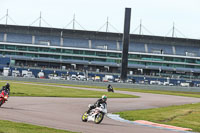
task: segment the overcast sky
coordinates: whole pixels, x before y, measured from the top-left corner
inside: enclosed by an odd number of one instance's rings
[[[173,22],[175,25],[175,36],[180,37],[184,37],[191,38],[200,39],[200,0],[0,0],[0,23],[5,25],[6,21],[5,16],[8,8],[8,14],[11,19],[8,20],[8,24],[27,25],[31,25],[40,15],[40,11],[42,14],[42,18],[49,24],[46,24],[43,20],[41,25],[46,27],[50,25],[57,28],[65,28],[70,29],[73,27],[72,23],[68,24],[73,20],[74,13],[75,15],[75,19],[82,27],[80,27],[76,22],[75,29],[81,29],[83,28],[87,30],[97,31],[98,30],[102,31],[106,31],[106,26],[102,27],[106,22],[108,17],[109,26],[107,31],[114,32],[123,32],[124,17],[125,7],[128,7],[132,9],[131,20],[131,28],[130,32],[137,34],[139,33],[139,28],[137,28],[140,24],[140,20],[142,20],[142,34],[164,36],[172,36],[172,32]],[[39,26],[39,20],[32,25],[33,26]],[[14,21],[12,23],[12,18]]]

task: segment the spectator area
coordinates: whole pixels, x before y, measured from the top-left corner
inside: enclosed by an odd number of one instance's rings
[[[6,42],[19,43],[28,44],[32,44],[32,43],[41,45],[56,46],[70,47],[81,48],[90,48],[94,49],[111,50],[122,51],[123,47],[122,42],[117,42],[117,40],[108,40],[92,39],[90,40],[82,38],[77,38],[65,37],[62,39],[58,36],[53,36],[35,35],[16,33],[6,33],[7,34]],[[148,43],[147,44],[143,43],[139,43],[133,42],[131,41],[129,45],[129,52],[140,52],[145,53],[166,54],[173,55],[194,56],[200,56],[200,47],[196,46],[191,46],[193,47],[181,45],[160,44]],[[0,34],[0,42],[4,42],[4,34],[6,34],[2,32]]]

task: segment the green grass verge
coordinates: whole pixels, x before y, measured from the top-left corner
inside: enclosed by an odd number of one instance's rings
[[[117,93],[102,92],[98,91],[85,90],[68,88],[61,87],[47,86],[38,85],[24,84],[21,82],[10,82],[11,86],[11,91],[10,95],[13,96],[32,96],[49,97],[66,97],[83,98],[98,98],[105,94],[106,96],[107,94],[108,98],[135,98],[139,96],[137,96],[129,95]],[[0,82],[0,86],[2,86],[6,83],[3,82]]]
[[[174,91],[158,90],[151,90],[145,89],[129,88],[114,88],[114,90],[126,91],[135,92],[150,93],[157,94],[172,95],[178,96],[193,97],[200,98],[200,92],[194,92],[178,91]],[[60,85],[64,86],[79,87],[92,88],[103,89],[107,89],[107,86],[104,87],[100,86],[95,86],[79,85],[64,84],[48,83],[42,83],[40,84],[45,84]]]
[[[74,133],[76,132],[64,131],[66,130],[61,130],[50,128],[38,126],[22,123],[8,121],[4,120],[0,120],[0,133]]]
[[[179,91],[174,91],[158,90],[151,90],[145,89],[129,88],[114,88],[114,90],[127,91],[131,92],[135,92],[150,93],[157,94],[172,95],[178,96],[193,97],[200,98],[200,92],[195,92]],[[103,87],[99,86],[95,86],[79,85],[71,85],[61,84],[64,86],[80,87],[92,88],[103,89],[107,89],[107,86]]]
[[[174,91],[158,90],[151,90],[145,89],[129,88],[114,88],[114,90],[126,91],[135,92],[150,93],[157,94],[172,95],[178,96],[193,97],[200,98],[200,92],[195,92],[179,91]],[[107,89],[107,86],[103,87],[104,86],[96,86],[80,85],[64,84],[48,83],[42,83],[40,84],[45,84],[60,85],[64,86],[79,87],[92,88],[103,89]]]
[[[114,88],[114,90],[128,91],[133,92],[151,93],[156,94],[172,95],[178,96],[193,97],[200,98],[200,92],[192,92],[178,91],[174,91],[158,90],[151,90],[145,89],[129,88]],[[93,86],[83,85],[79,85],[63,84],[49,83],[33,82],[16,81],[5,81],[4,83],[2,82],[0,82],[0,86],[1,84],[4,85],[5,83],[6,82],[11,82],[26,83],[42,84],[58,85],[66,86],[77,87],[93,88],[102,89],[107,89],[107,86],[104,87],[100,86]]]
[[[178,96],[193,97],[200,98],[200,92],[195,92],[179,91],[174,91],[158,90],[151,90],[145,89],[129,88],[114,88],[114,90],[127,91],[131,92],[135,92],[150,93],[157,94],[172,95]],[[103,87],[99,86],[95,86],[79,85],[71,85],[61,84],[64,86],[80,87],[92,88],[103,89],[107,89],[107,86]]]
[[[182,127],[189,128],[193,129],[193,131],[198,132],[200,132],[200,103],[196,103],[198,104],[189,104],[177,106],[172,106],[159,108],[142,110],[118,112],[114,114],[119,114],[122,118],[133,121],[138,120],[145,120],[153,122],[171,125]]]
[[[116,88],[116,90],[120,90],[134,92],[150,93],[157,94],[172,95],[178,96],[193,97],[200,98],[200,92],[192,92],[178,91],[172,91],[158,90],[154,90],[140,89],[122,88],[124,89],[120,88]]]
[[[178,96],[193,97],[200,98],[200,92],[194,92],[178,91],[174,91],[158,90],[151,90],[145,89],[129,88],[114,88],[114,90],[126,91],[133,92],[151,93],[156,94],[172,95]],[[103,89],[107,89],[107,86],[103,87],[99,86],[93,86],[81,85],[77,85],[61,84],[64,86],[80,87],[91,88]],[[56,84],[54,83],[49,83],[52,84]]]

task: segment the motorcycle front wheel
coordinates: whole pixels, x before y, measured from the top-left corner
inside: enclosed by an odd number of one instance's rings
[[[94,122],[97,124],[101,123],[104,117],[104,113],[98,113],[95,118]]]
[[[82,116],[81,118],[83,122],[87,122],[88,117],[87,110]]]
[[[1,99],[0,102],[0,108],[3,103],[3,99]]]

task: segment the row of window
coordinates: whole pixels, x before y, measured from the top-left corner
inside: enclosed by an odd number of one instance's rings
[[[57,53],[75,54],[86,55],[96,56],[109,57],[121,57],[121,53],[112,53],[104,52],[92,51],[74,50],[68,49],[54,48],[50,48],[38,47],[22,46],[6,45],[0,45],[0,49],[15,50],[25,51],[36,52],[42,52]]]
[[[94,61],[105,62],[120,63],[121,63],[121,60],[109,59],[94,58],[84,57],[68,56],[53,55],[41,54],[24,53],[22,52],[10,52],[0,51],[0,54],[3,55],[11,55],[22,56],[26,57],[39,58],[51,58],[56,59],[71,60],[77,60],[90,61]]]
[[[200,69],[200,66],[189,65],[175,64],[160,63],[148,62],[133,61],[129,61],[129,64],[135,64],[147,66],[158,66],[162,67],[161,66],[167,67],[178,68],[176,67],[183,68],[195,68]]]
[[[10,52],[0,51],[0,54],[5,55],[11,55],[22,56],[36,58],[45,58],[65,60],[73,60],[90,61],[88,62],[95,61],[111,63],[115,63],[119,64],[121,63],[121,59],[111,59],[101,58],[83,57],[71,56],[55,55],[39,54],[26,53],[20,52]],[[147,66],[161,66],[170,67],[177,68],[175,67],[188,68],[199,68],[200,70],[200,66],[190,65],[175,64],[161,63],[150,62],[138,61],[133,61],[129,60],[128,64],[137,64]]]
[[[111,62],[120,63],[121,57],[121,53],[105,52],[96,51],[78,50],[69,49],[53,48],[38,47],[24,46],[6,45],[0,45],[0,49],[9,50],[27,51],[30,52],[43,52],[54,53],[58,55],[39,54],[36,54],[26,53],[26,55],[24,53],[20,52],[12,53],[13,52],[6,53],[9,54],[20,55],[31,57],[43,57],[59,59],[71,59],[71,56],[62,56],[62,57],[59,55],[60,53],[65,54],[72,54],[78,56],[82,55],[89,56],[97,56],[90,59],[94,60],[95,57],[113,57],[118,59],[97,59],[100,60],[110,60],[107,62]],[[165,61],[165,65],[168,62],[172,62],[189,63],[200,64],[200,59],[185,58],[177,57],[171,57],[159,56],[151,55],[133,54],[129,54],[128,58],[130,59],[134,59],[141,60],[143,64],[144,61],[151,62],[156,61],[160,62]],[[88,58],[86,57],[72,57],[75,58]],[[92,60],[88,60],[90,61]],[[160,64],[159,62],[158,64]]]
[[[136,59],[150,61],[163,61],[174,62],[187,63],[191,63],[200,64],[200,59],[192,59],[188,58],[174,57],[157,56],[151,55],[146,55],[136,54],[138,55],[129,54],[129,59]]]

